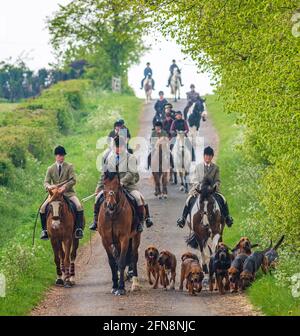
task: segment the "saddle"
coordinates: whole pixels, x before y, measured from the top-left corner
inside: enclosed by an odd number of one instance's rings
[[[131,207],[133,214],[133,223],[134,227],[139,224],[138,209],[137,211],[138,206],[136,201],[134,197],[129,193],[129,191],[124,188],[123,190],[126,197]]]

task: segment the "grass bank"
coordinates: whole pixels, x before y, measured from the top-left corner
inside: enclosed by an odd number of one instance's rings
[[[74,164],[77,175],[76,191],[80,199],[94,192],[99,173],[96,168],[96,160],[101,151],[96,148],[97,140],[106,135],[117,118],[124,118],[133,135],[137,133],[138,127],[137,121],[143,104],[137,97],[109,93],[98,90],[85,81],[62,82],[43,93],[41,97],[23,102],[19,105],[0,104],[0,131],[7,136],[0,139],[1,147],[6,149],[1,151],[0,163],[0,273],[5,274],[7,285],[6,298],[0,298],[0,315],[25,315],[42,299],[46,289],[53,284],[55,277],[55,270],[52,251],[49,242],[41,242],[39,238],[40,226],[38,221],[36,237],[36,244],[32,248],[32,238],[33,226],[37,210],[46,195],[43,189],[43,181],[46,169],[53,161],[52,151],[55,145],[61,144],[65,146],[68,152],[67,161]],[[84,204],[87,224],[92,220],[93,212],[93,201]],[[33,132],[38,132],[36,147],[32,147]],[[85,233],[87,241],[89,236],[88,229]]]
[[[259,190],[260,186],[258,182],[261,170],[264,168],[256,163],[250,161],[240,147],[243,141],[243,127],[236,124],[236,116],[233,114],[226,114],[223,109],[222,102],[218,100],[216,95],[207,96],[209,115],[212,119],[220,138],[220,149],[218,159],[218,164],[221,170],[222,190],[228,201],[231,213],[234,219],[234,224],[231,229],[225,228],[224,241],[230,246],[234,246],[241,236],[245,235],[250,237],[253,242],[258,243],[263,247],[268,245],[271,238],[275,241],[280,237],[274,236],[264,229],[264,223],[258,219],[264,211],[258,201],[257,194]],[[300,275],[299,260],[287,245],[282,248],[279,250],[280,258],[279,264],[276,271],[269,275],[263,275],[259,271],[258,278],[247,292],[251,302],[262,311],[265,315],[300,315],[300,296],[299,292],[300,282],[293,275],[299,273]]]

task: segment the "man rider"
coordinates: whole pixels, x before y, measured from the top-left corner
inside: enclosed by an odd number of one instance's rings
[[[165,120],[164,120],[162,124],[163,130],[167,132],[168,136],[168,137],[170,140],[172,136],[171,135],[171,127],[174,120],[172,119],[171,112],[167,111],[169,112],[166,112]]]
[[[169,139],[168,138],[168,133],[163,129],[163,125],[161,121],[157,121],[154,126],[154,129],[151,134],[150,145],[151,143],[151,151],[148,156],[148,169],[151,165],[151,154],[155,147],[155,145],[158,139],[163,138]]]
[[[176,59],[175,61],[173,58],[172,63],[169,69],[170,75],[169,75],[167,87],[169,87],[171,82],[171,79],[174,73],[174,70],[177,69],[178,73],[181,74],[181,72],[177,64],[176,63]],[[185,86],[182,83],[181,75],[180,74],[179,79],[181,86]]]
[[[127,144],[127,149],[130,154],[133,154],[133,152],[128,143],[131,138],[131,135],[129,130],[125,125],[125,121],[122,119],[118,119],[114,124],[114,130],[111,131],[108,136],[108,144],[110,145],[113,139],[117,136],[121,136],[125,138],[126,138]]]
[[[194,204],[193,200],[195,200],[198,195],[198,192],[201,188],[201,184],[204,178],[208,178],[212,180],[213,185],[216,189],[214,196],[220,206],[222,213],[225,217],[225,221],[228,227],[232,226],[233,220],[229,213],[228,205],[224,197],[220,192],[220,187],[221,183],[219,173],[219,168],[216,164],[212,162],[214,155],[214,150],[210,147],[206,147],[204,150],[204,162],[197,165],[196,168],[195,173],[191,180],[193,187],[187,200],[183,212],[182,216],[177,221],[177,225],[182,228],[184,227],[187,217],[191,210],[193,204]]]
[[[186,93],[187,97],[187,101],[188,101],[187,105],[184,110],[184,114],[185,118],[185,120],[188,112],[188,111],[193,104],[199,102],[199,101],[203,101],[200,95],[200,94],[195,91],[195,85],[193,84],[192,83],[190,87],[191,91]]]
[[[177,111],[173,110],[173,105],[170,103],[169,103],[165,105],[165,114],[169,113],[171,114],[171,118],[174,120],[175,120],[176,112]]]
[[[96,230],[97,228],[98,217],[101,205],[104,201],[103,188],[104,175],[106,171],[116,172],[118,167],[121,185],[126,189],[135,200],[137,207],[137,213],[140,220],[136,229],[138,232],[142,232],[144,220],[146,220],[146,226],[149,227],[153,225],[153,223],[150,217],[148,205],[144,205],[143,198],[137,187],[137,184],[139,180],[139,174],[137,168],[137,161],[135,156],[126,150],[126,140],[118,135],[113,142],[113,148],[106,151],[103,157],[103,169],[95,191],[97,195],[94,207],[94,221],[89,230]],[[144,210],[146,210],[146,218],[144,218]]]
[[[147,77],[150,76],[152,80],[152,89],[155,90],[155,82],[152,77],[153,76],[153,72],[150,66],[150,62],[147,62],[146,64],[146,68],[144,70],[144,77],[141,82],[141,88],[139,89],[143,89],[144,87],[144,82]]]
[[[56,184],[57,185],[72,178],[71,180],[59,188],[59,191],[72,202],[75,204],[76,208],[75,231],[75,238],[79,239],[83,238],[84,215],[83,208],[73,188],[76,183],[76,178],[73,165],[65,161],[65,157],[67,154],[64,147],[59,146],[54,149],[55,163],[48,168],[46,174],[44,182],[44,186],[47,191],[49,191],[56,188]],[[46,209],[49,202],[48,198],[43,204],[40,209],[40,214],[42,230],[41,239],[46,240],[48,239],[47,226],[47,218]]]

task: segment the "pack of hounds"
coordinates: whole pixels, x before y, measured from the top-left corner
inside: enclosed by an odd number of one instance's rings
[[[248,287],[255,281],[257,272],[261,269],[264,274],[272,271],[276,266],[279,257],[277,251],[284,239],[283,235],[273,247],[272,240],[269,247],[260,251],[252,251],[259,244],[252,244],[248,237],[241,237],[239,241],[235,247],[231,249],[224,242],[219,242],[214,253],[210,259],[208,274],[208,284],[210,292],[217,291],[221,294],[225,294],[227,290],[233,293],[244,290]],[[146,268],[149,284],[155,289],[161,286],[165,289],[175,290],[177,263],[175,255],[169,251],[165,250],[160,251],[154,246],[150,246],[145,250]],[[197,255],[190,252],[185,252],[181,257],[181,268],[179,290],[183,292],[184,286],[191,296],[201,292],[206,278],[200,261]]]

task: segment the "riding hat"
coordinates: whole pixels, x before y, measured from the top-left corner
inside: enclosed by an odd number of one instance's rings
[[[114,123],[114,127],[119,127],[117,126],[121,127],[123,125],[121,121],[119,120],[118,120]]]
[[[174,59],[171,61],[174,63],[177,61]]]
[[[120,124],[121,124],[122,127],[125,123],[126,122],[122,119],[120,119],[116,121]]]
[[[67,155],[67,154],[64,147],[60,146],[57,146],[54,151],[54,155],[63,155],[63,156]]]
[[[150,62],[147,62],[146,65],[150,65]]]
[[[214,156],[214,152],[213,148],[212,148],[209,146],[205,148],[204,151],[204,155]]]
[[[192,84],[190,86],[191,90],[193,88],[195,88],[195,86],[196,85]]]
[[[156,121],[154,126],[157,127],[162,127],[163,125],[161,121]]]
[[[159,95],[164,95],[164,92],[163,91],[159,91]]]
[[[164,106],[165,110],[167,108],[171,108],[172,110],[173,106],[173,105],[169,103],[168,103]]]
[[[179,115],[177,114],[182,115],[182,112],[180,111],[176,111],[175,114],[177,115]]]

